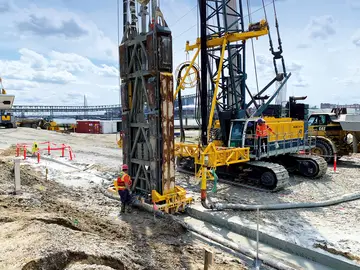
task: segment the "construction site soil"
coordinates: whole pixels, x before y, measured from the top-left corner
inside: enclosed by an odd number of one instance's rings
[[[14,143],[21,143],[53,139],[52,143],[66,143],[73,146],[75,152],[77,140],[90,147],[96,139],[89,135],[90,140],[76,136],[59,134],[44,131],[17,128],[17,130],[0,130],[2,141],[0,157],[0,269],[8,270],[15,269],[31,270],[40,269],[64,269],[68,270],[97,269],[203,269],[203,248],[209,248],[209,246],[194,238],[192,234],[174,222],[170,223],[161,219],[155,219],[151,214],[136,210],[123,216],[119,216],[119,203],[106,197],[97,190],[96,185],[87,184],[82,187],[75,187],[71,185],[65,185],[56,181],[58,175],[60,180],[66,178],[71,182],[71,173],[64,172],[60,169],[55,173],[50,171],[46,181],[41,165],[46,163],[44,159],[37,167],[33,158],[22,162],[21,173],[22,195],[16,195],[8,194],[14,187],[13,159],[15,151]],[[213,248],[215,254],[214,269],[247,269],[241,260]],[[114,155],[114,164],[122,164],[119,155],[120,151],[109,143],[109,146],[116,149],[118,155]]]
[[[208,246],[177,224],[165,222],[159,219],[155,221],[153,215],[136,210],[123,217],[118,217],[119,203],[102,195],[97,188],[103,180],[111,182],[122,163],[121,150],[116,147],[116,135],[63,134],[49,131],[19,128],[15,130],[0,129],[1,142],[0,147],[3,151],[1,155],[0,198],[0,244],[0,269],[203,269],[203,248]],[[320,248],[360,262],[360,201],[354,201],[325,208],[270,211],[261,211],[260,227],[261,231],[303,246]],[[211,192],[212,182],[209,183],[209,195],[213,201],[220,201],[251,204],[265,204],[287,202],[306,202],[322,200],[360,191],[358,176],[360,165],[360,155],[341,158],[335,173],[329,166],[327,175],[321,179],[308,180],[298,176],[291,176],[290,185],[285,190],[274,193],[267,193],[234,186],[218,182],[216,194]],[[52,151],[51,157],[46,157],[46,144],[39,146],[43,149],[40,164],[33,157],[22,162],[22,173],[23,195],[6,195],[7,191],[13,188],[12,160],[15,154],[14,144],[50,141],[55,144],[66,144],[71,146],[75,156],[73,162],[67,158],[60,158],[60,151]],[[247,269],[244,262],[220,250],[216,250],[214,269]],[[256,228],[256,216],[255,212],[223,211],[216,213],[229,220],[233,220],[251,228]],[[187,189],[189,194],[195,199],[195,206],[199,205],[200,190],[198,180],[193,177],[177,173],[176,182]],[[189,140],[196,140],[197,132],[188,132]],[[48,182],[44,178],[45,168],[48,168]]]

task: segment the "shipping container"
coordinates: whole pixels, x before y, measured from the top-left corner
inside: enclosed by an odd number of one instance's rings
[[[112,127],[113,133],[117,133],[117,121],[113,121],[112,123]]]
[[[113,121],[100,121],[100,124],[102,129],[102,133],[105,134],[110,134],[115,133],[116,131],[114,132],[113,127]]]
[[[98,134],[102,133],[101,124],[100,126],[100,121],[96,120],[77,120],[76,123],[76,133],[83,133]]]

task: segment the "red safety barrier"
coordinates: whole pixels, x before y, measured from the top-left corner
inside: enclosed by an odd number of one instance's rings
[[[19,157],[20,153],[20,147],[18,143],[16,146],[16,157]]]
[[[75,155],[70,146],[63,144],[59,147],[57,144],[49,142],[43,142],[39,144],[47,144],[47,148],[37,148],[37,150],[36,154],[38,163],[40,162],[41,151],[47,151],[47,154],[50,155],[52,151],[61,150],[61,157],[65,157],[65,149],[67,149],[69,153],[69,160],[73,160],[75,157]],[[27,157],[27,147],[32,145],[34,145],[29,143],[19,144],[20,143],[16,144],[16,157],[20,157],[20,151],[23,150],[24,161]],[[58,146],[56,147],[51,147],[51,145]]]

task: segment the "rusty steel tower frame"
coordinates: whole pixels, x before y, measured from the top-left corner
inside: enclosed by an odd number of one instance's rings
[[[162,196],[175,191],[174,130],[173,70],[172,59],[172,34],[155,0],[137,0],[141,11],[136,15],[135,0],[123,0],[123,38],[119,46],[121,89],[122,119],[124,135],[123,146],[123,162],[129,166],[129,173],[133,180],[132,190],[138,194],[151,195],[154,202],[154,196]],[[161,201],[158,197],[157,201]]]

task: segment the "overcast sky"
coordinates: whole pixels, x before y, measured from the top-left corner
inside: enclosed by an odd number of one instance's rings
[[[15,104],[38,104],[79,105],[83,103],[83,95],[87,95],[88,105],[114,104],[119,102],[118,77],[117,24],[116,0],[33,0],[14,0],[12,1],[0,1],[0,9],[2,38],[0,42],[0,75],[8,92],[16,95]],[[293,74],[287,87],[288,94],[307,95],[309,104],[318,105],[322,102],[343,103],[360,103],[360,0],[278,0],[277,10],[287,69]],[[174,71],[178,64],[186,60],[186,54],[183,52],[186,40],[194,40],[197,35],[197,0],[161,0],[161,8],[165,17],[173,32],[174,42]],[[260,89],[275,75],[267,37],[261,37],[255,43],[256,64],[258,69]],[[256,92],[251,46],[247,46],[247,63],[248,83],[252,92]],[[275,37],[272,6],[268,5],[267,12],[275,44]],[[252,14],[252,20],[256,21],[264,17],[264,11],[260,10]],[[260,0],[250,0],[252,12],[258,9]]]

